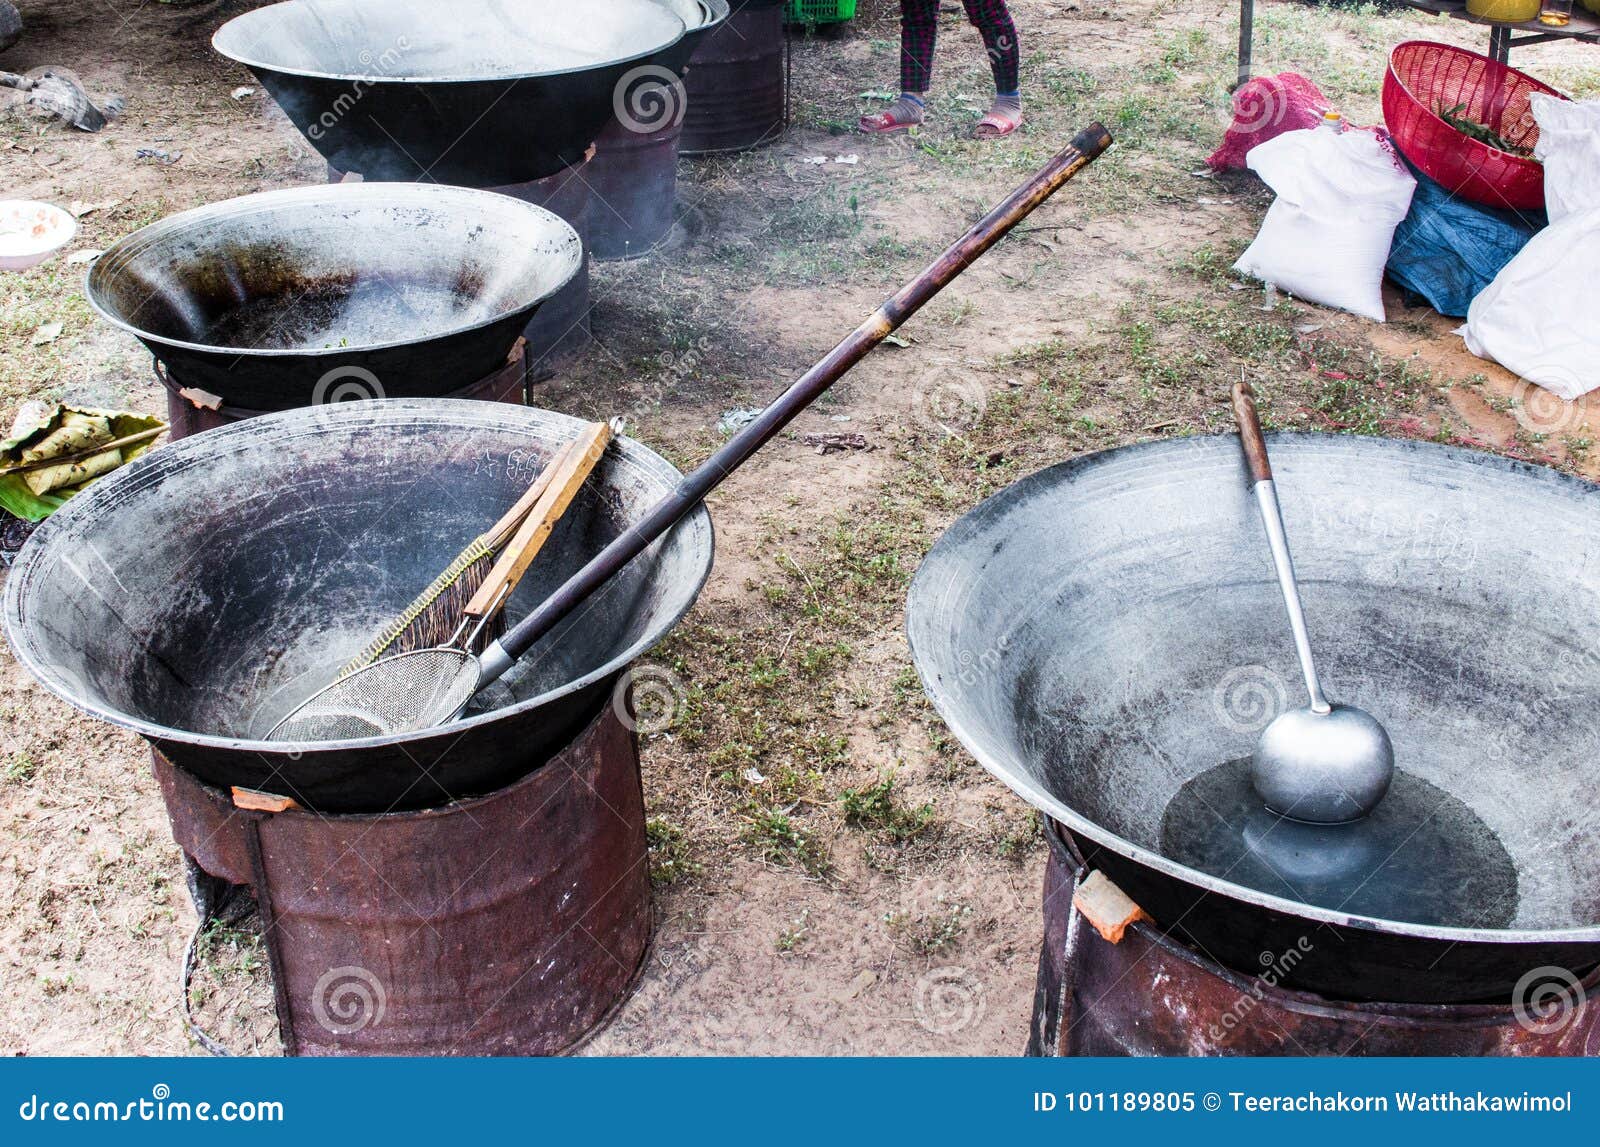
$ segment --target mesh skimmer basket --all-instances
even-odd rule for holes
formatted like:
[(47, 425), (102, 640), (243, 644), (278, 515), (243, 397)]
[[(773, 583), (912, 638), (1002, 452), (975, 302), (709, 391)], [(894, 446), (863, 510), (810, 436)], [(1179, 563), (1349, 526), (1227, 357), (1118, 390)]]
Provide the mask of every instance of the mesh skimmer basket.
[(1539, 134), (1528, 100), (1534, 91), (1563, 97), (1561, 93), (1518, 71), (1482, 55), (1441, 43), (1411, 40), (1393, 48), (1381, 93), (1385, 123), (1397, 146), (1415, 166), (1451, 192), (1469, 200), (1497, 208), (1538, 209), (1544, 205), (1543, 166), (1532, 158), (1503, 150), (1466, 135), (1445, 121), (1441, 112), (1485, 126), (1511, 145), (1531, 150)]

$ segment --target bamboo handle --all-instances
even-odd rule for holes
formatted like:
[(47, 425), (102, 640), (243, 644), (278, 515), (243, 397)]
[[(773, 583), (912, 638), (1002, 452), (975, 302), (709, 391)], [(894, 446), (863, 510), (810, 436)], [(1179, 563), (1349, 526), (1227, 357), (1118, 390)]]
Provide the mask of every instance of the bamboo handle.
[(1272, 480), (1272, 469), (1257, 413), (1253, 388), (1246, 381), (1234, 384), (1232, 395), (1233, 410), (1239, 430), (1242, 448), (1250, 475), (1252, 485)]
[(671, 494), (592, 559), (539, 606), (487, 649), (480, 665), (480, 686), (497, 679), (511, 664), (631, 560), (643, 552), (689, 512), (727, 476), (943, 288), (1112, 144), (1112, 136), (1097, 122), (1077, 134), (1070, 143), (883, 304), (856, 329), (679, 484)]
[(603, 455), (613, 433), (608, 423), (599, 422), (588, 425), (567, 448), (538, 501), (463, 611), (469, 617), (479, 621), (502, 606), (545, 543), (558, 521)]

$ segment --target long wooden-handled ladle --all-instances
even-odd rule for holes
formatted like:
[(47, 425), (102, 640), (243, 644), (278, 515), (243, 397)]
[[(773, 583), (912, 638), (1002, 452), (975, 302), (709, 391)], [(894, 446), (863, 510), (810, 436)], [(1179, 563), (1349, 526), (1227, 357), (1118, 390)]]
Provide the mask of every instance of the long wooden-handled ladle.
[(1252, 780), (1257, 793), (1271, 811), (1308, 823), (1335, 824), (1357, 820), (1372, 812), (1387, 793), (1394, 773), (1393, 747), (1383, 725), (1362, 709), (1327, 702), (1315, 667), (1278, 497), (1251, 387), (1242, 381), (1233, 387), (1233, 406), (1253, 493), (1261, 513), (1309, 697), (1309, 706), (1284, 711), (1264, 729), (1252, 759)]
[(397, 733), (432, 727), (455, 719), (477, 692), (500, 677), (533, 645), (694, 508), (731, 473), (875, 347), (1023, 219), (1111, 145), (1111, 137), (1102, 125), (1094, 123), (865, 320), (859, 327), (679, 484), (675, 491), (602, 550), (530, 614), (476, 657), (459, 648), (437, 647), (385, 658), (331, 685), (277, 727), (272, 740), (335, 739), (328, 736), (303, 737), (296, 729), (327, 728), (327, 722), (298, 720), (310, 705), (350, 717), (350, 727), (366, 729), (357, 736)]

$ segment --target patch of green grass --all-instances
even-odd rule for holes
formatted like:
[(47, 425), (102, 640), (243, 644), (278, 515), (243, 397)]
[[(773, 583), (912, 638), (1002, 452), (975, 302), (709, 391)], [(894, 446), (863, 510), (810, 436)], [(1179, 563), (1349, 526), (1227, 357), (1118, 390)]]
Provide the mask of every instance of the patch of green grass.
[(912, 918), (892, 913), (886, 919), (891, 931), (897, 933), (915, 954), (925, 956), (933, 956), (955, 947), (968, 930), (972, 909), (967, 904), (956, 904)]
[(686, 831), (666, 818), (657, 816), (649, 818), (646, 823), (647, 852), (651, 882), (656, 888), (669, 886), (681, 880), (698, 876), (704, 867), (692, 859), (692, 849)]
[(794, 920), (791, 926), (781, 931), (775, 941), (775, 948), (781, 953), (793, 953), (807, 939), (808, 933), (809, 909), (803, 909), (799, 916)]
[(935, 810), (932, 802), (910, 807), (895, 796), (895, 776), (892, 771), (873, 785), (843, 790), (840, 799), (847, 824), (880, 832), (896, 842), (905, 842), (920, 836), (934, 821)]
[(798, 868), (814, 877), (825, 877), (831, 869), (831, 861), (826, 843), (817, 836), (794, 822), (788, 814), (774, 809), (757, 809), (747, 817), (748, 825), (746, 837), (757, 849), (762, 859), (778, 867)]
[(34, 778), (38, 769), (38, 764), (34, 757), (25, 750), (17, 750), (5, 767), (3, 775), (5, 781), (9, 783), (24, 784)]

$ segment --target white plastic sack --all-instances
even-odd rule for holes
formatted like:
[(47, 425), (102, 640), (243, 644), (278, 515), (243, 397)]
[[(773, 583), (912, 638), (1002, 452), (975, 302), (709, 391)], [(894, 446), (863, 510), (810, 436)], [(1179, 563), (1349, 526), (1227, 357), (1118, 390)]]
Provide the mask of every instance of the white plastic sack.
[(1338, 133), (1320, 128), (1287, 132), (1250, 150), (1245, 161), (1277, 195), (1254, 241), (1235, 264), (1235, 269), (1307, 300), (1384, 321), (1381, 284), (1395, 228), (1407, 214), (1416, 183), (1393, 153), (1370, 132), (1353, 129)]
[(1600, 100), (1574, 102), (1535, 92), (1530, 98), (1530, 106), (1540, 133), (1534, 148), (1534, 157), (1543, 162), (1546, 208), (1551, 224), (1569, 215), (1600, 206)]
[(1600, 267), (1600, 207), (1567, 216), (1536, 234), (1471, 303), (1463, 335), (1472, 354), (1493, 359), (1514, 373), (1572, 402), (1600, 385), (1600, 324), (1594, 321), (1595, 268)]

